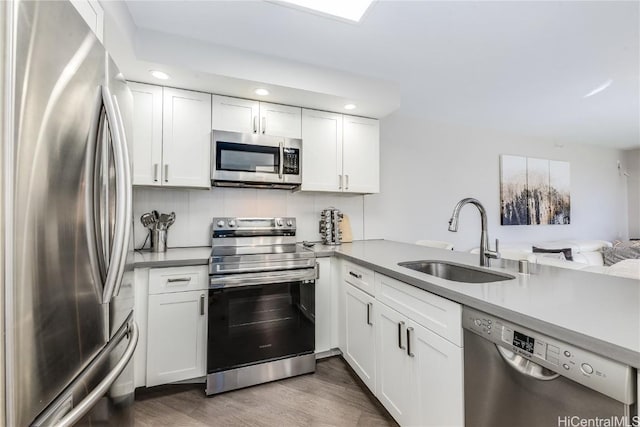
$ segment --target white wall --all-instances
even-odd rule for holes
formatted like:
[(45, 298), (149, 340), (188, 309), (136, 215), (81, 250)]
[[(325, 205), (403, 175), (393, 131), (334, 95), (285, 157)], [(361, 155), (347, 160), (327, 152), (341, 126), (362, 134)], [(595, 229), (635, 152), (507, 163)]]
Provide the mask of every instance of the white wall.
[(625, 151), (624, 156), (626, 165), (628, 192), (628, 206), (629, 228), (629, 236), (632, 238), (640, 238), (640, 148), (637, 149)]
[(162, 213), (176, 212), (176, 222), (168, 231), (168, 247), (210, 246), (210, 238), (212, 217), (217, 216), (269, 217), (286, 216), (296, 217), (298, 229), (297, 236), (298, 241), (308, 240), (315, 241), (319, 240), (318, 225), (321, 210), (331, 206), (338, 208), (348, 215), (351, 222), (354, 239), (363, 239), (363, 196), (315, 193), (294, 193), (282, 190), (215, 188), (209, 191), (204, 190), (174, 189), (134, 187), (134, 236), (136, 248), (140, 248), (148, 233), (138, 220), (142, 214), (155, 209)]
[[(458, 233), (447, 232), (448, 222), (455, 204), (464, 197), (474, 197), (480, 200), (487, 210), (490, 239), (500, 238), (503, 242), (555, 240), (560, 239), (605, 239), (626, 238), (628, 233), (626, 179), (618, 174), (617, 161), (623, 158), (623, 151), (583, 145), (561, 145), (554, 142), (496, 132), (428, 122), (396, 112), (381, 121), (381, 194), (365, 196), (365, 237), (391, 239), (410, 242), (420, 239), (443, 240), (453, 242), (457, 251), (479, 246), (480, 218), (474, 206), (466, 206), (461, 213)], [(499, 159), (500, 154), (506, 154), (569, 161), (571, 169), (571, 225), (500, 226)]]

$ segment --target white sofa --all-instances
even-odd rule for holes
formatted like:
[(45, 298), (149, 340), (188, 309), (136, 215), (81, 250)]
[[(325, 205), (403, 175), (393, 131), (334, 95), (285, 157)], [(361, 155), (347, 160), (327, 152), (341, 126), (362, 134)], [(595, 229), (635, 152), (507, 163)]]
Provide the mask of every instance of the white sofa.
[[(605, 266), (601, 248), (613, 246), (611, 242), (600, 240), (563, 240), (560, 241), (507, 243), (501, 244), (500, 251), (501, 257), (505, 259), (518, 260), (525, 259), (532, 263), (599, 273), (632, 278), (640, 280), (640, 260), (635, 259), (622, 261), (609, 267)], [(543, 249), (571, 249), (573, 261), (564, 260), (557, 254), (533, 253), (533, 246)], [(479, 253), (479, 248), (471, 249), (471, 253)]]

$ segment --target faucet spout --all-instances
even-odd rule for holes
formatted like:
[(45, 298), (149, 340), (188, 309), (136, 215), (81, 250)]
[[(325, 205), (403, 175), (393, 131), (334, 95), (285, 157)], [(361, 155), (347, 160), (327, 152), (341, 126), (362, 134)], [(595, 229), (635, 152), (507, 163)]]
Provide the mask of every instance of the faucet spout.
[(492, 251), (489, 246), (488, 239), (488, 232), (486, 211), (482, 204), (477, 199), (471, 198), (466, 198), (459, 201), (454, 208), (452, 215), (449, 221), (449, 225), (448, 230), (452, 232), (458, 232), (458, 221), (460, 212), (463, 206), (470, 204), (474, 205), (479, 211), (481, 219), (480, 253), (480, 266), (489, 266), (491, 258), (497, 259), (501, 256), (498, 251), (498, 241), (496, 238), (496, 247), (495, 251)]

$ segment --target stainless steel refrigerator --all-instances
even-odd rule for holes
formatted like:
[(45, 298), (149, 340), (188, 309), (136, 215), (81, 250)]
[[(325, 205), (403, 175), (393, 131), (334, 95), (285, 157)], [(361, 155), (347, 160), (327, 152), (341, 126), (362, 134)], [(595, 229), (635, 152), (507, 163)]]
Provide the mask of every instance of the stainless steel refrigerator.
[(97, 424), (127, 425), (132, 421), (128, 407), (133, 401), (133, 378), (130, 360), (137, 342), (137, 327), (133, 321), (133, 273), (127, 269), (131, 242), (131, 170), (127, 142), (129, 138), (132, 97), (122, 76), (96, 37), (68, 1), (20, 1), (2, 3), (3, 80), (2, 139), (2, 255), (4, 298), (2, 318), (4, 322), (4, 402), (0, 426)]

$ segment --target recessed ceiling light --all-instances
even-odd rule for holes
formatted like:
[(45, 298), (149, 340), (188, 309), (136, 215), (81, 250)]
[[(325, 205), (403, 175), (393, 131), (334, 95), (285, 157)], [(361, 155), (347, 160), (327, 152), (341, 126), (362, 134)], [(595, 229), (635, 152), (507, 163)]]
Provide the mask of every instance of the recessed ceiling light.
[(150, 72), (152, 76), (158, 79), (165, 80), (169, 79), (170, 77), (169, 75), (161, 71), (155, 70), (151, 70)]
[(254, 92), (255, 94), (261, 96), (265, 96), (269, 95), (270, 92), (266, 89), (262, 88), (257, 88), (259, 89), (255, 89)]
[(613, 80), (609, 79), (601, 85), (596, 88), (590, 92), (583, 96), (583, 98), (587, 98), (597, 94), (603, 91), (609, 87), (612, 84)]
[(356, 105), (354, 104), (348, 104), (344, 105), (344, 107), (346, 110), (352, 110), (356, 108)]
[(334, 0), (330, 1), (326, 0), (282, 0), (275, 3), (280, 4), (284, 3), (337, 17), (355, 22), (359, 22), (367, 10), (373, 2), (373, 0)]

